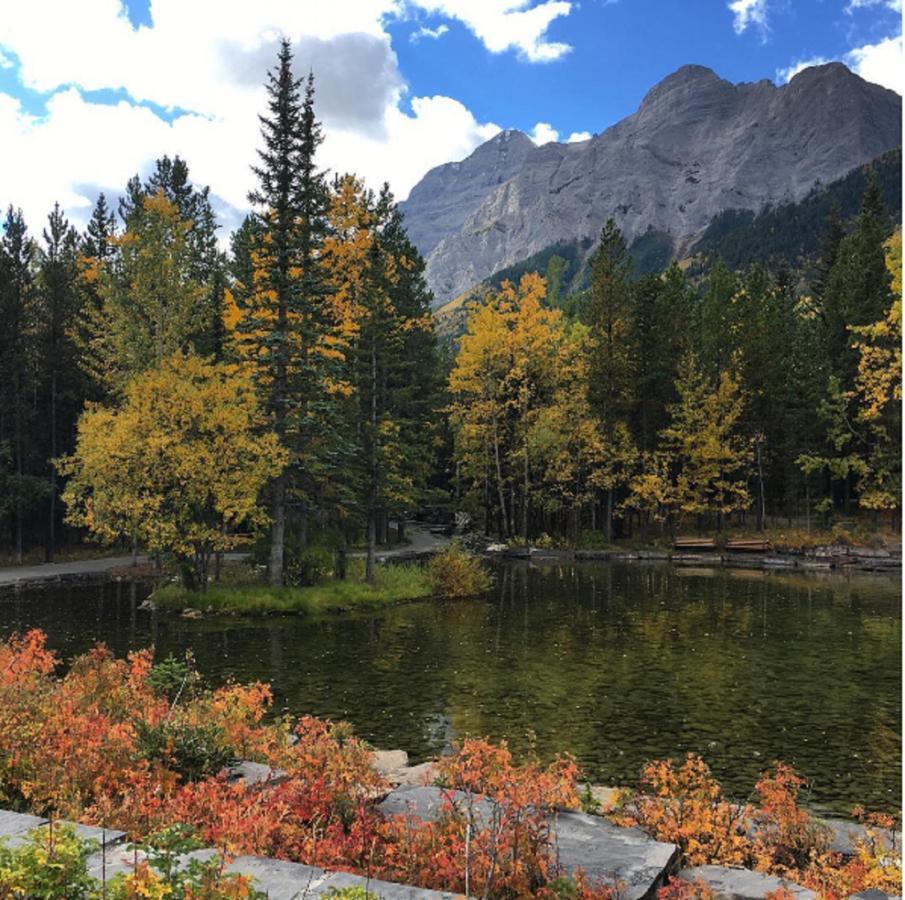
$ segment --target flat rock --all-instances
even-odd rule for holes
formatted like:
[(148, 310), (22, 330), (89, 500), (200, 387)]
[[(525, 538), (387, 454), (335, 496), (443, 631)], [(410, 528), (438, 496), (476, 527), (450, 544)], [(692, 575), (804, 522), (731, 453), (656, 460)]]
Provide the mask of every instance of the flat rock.
[(901, 898), (889, 895), (878, 889), (875, 888), (871, 888), (850, 896), (849, 900), (901, 900)]
[(702, 882), (712, 890), (715, 900), (761, 900), (768, 894), (784, 888), (799, 900), (817, 900), (818, 894), (797, 884), (767, 874), (740, 868), (706, 865), (682, 870), (678, 877), (690, 883)]
[(324, 881), (310, 892), (315, 896), (322, 896), (332, 891), (358, 887), (366, 890), (370, 895), (387, 900), (449, 900), (465, 896), (463, 895), (370, 879), (347, 873), (329, 873)]
[(588, 785), (587, 788), (593, 800), (598, 804), (601, 813), (609, 812), (618, 806), (620, 794), (619, 788), (614, 788), (602, 785)]
[[(868, 829), (860, 823), (841, 819), (816, 819), (819, 823), (827, 827), (832, 835), (828, 850), (847, 856), (856, 856), (858, 843), (868, 839)], [(901, 834), (886, 829), (874, 828), (870, 830), (885, 840), (888, 846), (901, 848)]]
[(655, 896), (656, 889), (663, 881), (677, 854), (675, 845), (655, 841), (638, 829), (619, 827), (600, 817), (577, 812), (562, 812), (556, 816), (556, 842), (560, 866), (566, 874), (571, 875), (580, 869), (591, 882), (604, 882), (618, 887), (620, 899), (632, 900)]
[(0, 810), (0, 838), (4, 837), (8, 838), (18, 835), (22, 835), (35, 828), (47, 824), (47, 819), (32, 815)]
[(408, 755), (406, 751), (400, 750), (383, 750), (374, 752), (372, 760), (372, 767), (380, 774), (385, 776), (397, 771), (408, 767)]
[(401, 815), (425, 821), (436, 821), (450, 803), (462, 810), (471, 801), (477, 825), (490, 820), (494, 809), (492, 802), (476, 795), (469, 795), (462, 791), (426, 786), (403, 786), (394, 790), (378, 804), (378, 810), (386, 817)]
[[(556, 838), (556, 850), (561, 870), (570, 875), (580, 868), (592, 882), (603, 882), (620, 886), (620, 896), (632, 900), (652, 896), (673, 862), (677, 851), (674, 845), (654, 841), (638, 829), (620, 828), (599, 817), (576, 812), (560, 812), (552, 815)], [(377, 807), (385, 816), (404, 815), (427, 821), (436, 820), (449, 802), (461, 807), (471, 800), (477, 825), (491, 821), (494, 808), (492, 801), (478, 797), (470, 797), (463, 792), (431, 787), (405, 787), (394, 790)]]
[(270, 858), (254, 856), (238, 856), (227, 867), (228, 871), (254, 877), (254, 887), (266, 893), (270, 900), (290, 900), (319, 893), (317, 889), (324, 881), (327, 874), (324, 869)]
[(241, 760), (229, 766), (229, 780), (233, 782), (243, 779), (248, 787), (259, 786), (265, 784), (275, 784), (286, 779), (287, 774), (284, 770), (276, 769), (264, 764), (246, 760)]
[(401, 786), (422, 786), (426, 784), (430, 784), (436, 776), (437, 766), (435, 762), (426, 762), (403, 769), (398, 770), (391, 775), (390, 780)]
[(126, 845), (106, 846), (93, 854), (89, 855), (86, 861), (87, 872), (92, 877), (106, 883), (118, 874), (131, 872), (136, 864), (143, 861), (147, 858), (143, 851), (130, 848)]

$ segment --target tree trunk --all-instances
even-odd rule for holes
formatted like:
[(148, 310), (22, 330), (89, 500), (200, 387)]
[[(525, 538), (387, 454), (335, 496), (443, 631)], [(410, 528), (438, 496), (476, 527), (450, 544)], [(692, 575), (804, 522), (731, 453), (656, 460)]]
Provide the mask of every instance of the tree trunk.
[(522, 523), (521, 532), (527, 545), (529, 536), (528, 530), (529, 512), (529, 452), (527, 436), (526, 433), (524, 444), (523, 488)]
[(501, 468), (497, 420), (495, 411), (493, 414), (493, 423), (494, 454), (501, 522), (500, 533), (501, 540), (509, 535), (509, 531), (507, 511)]
[(372, 586), (375, 582), (375, 569), (377, 498), (377, 467), (376, 452), (377, 430), (377, 367), (376, 348), (372, 340), (371, 351), (370, 445), (369, 450), (369, 480), (367, 504), (367, 544), (366, 577), (367, 583)]
[(400, 516), (397, 522), (397, 536), (396, 534), (397, 543), (402, 544), (405, 540), (405, 522), (404, 517)]
[(53, 371), (51, 378), (50, 429), (50, 442), (51, 448), (49, 514), (47, 540), (45, 551), (45, 561), (51, 564), (54, 560), (56, 538), (55, 531), (56, 505), (57, 488), (55, 460), (57, 456), (57, 378), (56, 371)]
[(604, 528), (605, 528), (605, 539), (607, 544), (611, 544), (613, 539), (613, 512), (614, 488), (608, 488), (606, 492), (606, 502)]
[(273, 483), (270, 508), (271, 520), (271, 541), (268, 572), (269, 583), (271, 587), (282, 587), (284, 583), (284, 567), (286, 482), (285, 475), (281, 474)]

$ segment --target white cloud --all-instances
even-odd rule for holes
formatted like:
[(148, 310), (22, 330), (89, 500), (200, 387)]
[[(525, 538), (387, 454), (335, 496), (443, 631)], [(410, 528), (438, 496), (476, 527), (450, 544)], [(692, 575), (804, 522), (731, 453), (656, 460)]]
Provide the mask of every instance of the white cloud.
[(479, 38), (490, 52), (498, 54), (512, 49), (529, 62), (549, 62), (560, 58), (571, 50), (570, 44), (547, 41), (546, 32), (553, 21), (570, 13), (573, 4), (567, 0), (546, 0), (535, 5), (532, 0), (411, 0), (418, 6), (430, 12), (459, 20)]
[(902, 0), (850, 0), (845, 9), (846, 13), (851, 14), (860, 9), (870, 8), (882, 5), (896, 12), (902, 12)]
[[(208, 184), (229, 218), (245, 208), (259, 139), (257, 114), (265, 110), (264, 76), (275, 60), (277, 42), (282, 34), (294, 41), (298, 73), (314, 68), (318, 108), (327, 136), (318, 161), (327, 169), (356, 172), (375, 187), (387, 180), (400, 199), (430, 167), (465, 156), (500, 130), (494, 122), (479, 122), (463, 104), (448, 96), (409, 97), (384, 24), (388, 17), (405, 15), (408, 0), (337, 0), (333, 4), (275, 0), (242, 3), (219, 0), (151, 0), (151, 26), (131, 27), (118, 0), (80, 0), (79, 4), (32, 0), (5, 6), (0, 22), (0, 49), (19, 61), (18, 74), (26, 88), (50, 94), (45, 115), (26, 114), (17, 98), (0, 92), (0, 204), (21, 204), (33, 229), (38, 229), (56, 199), (78, 223), (84, 223), (99, 189), (116, 196), (134, 172), (146, 174), (154, 159), (166, 154), (184, 156), (196, 183)], [(515, 26), (509, 46), (527, 58), (544, 54), (546, 24), (569, 9), (567, 2), (528, 7), (528, 3), (492, 3), (501, 22)], [(484, 13), (466, 3), (449, 1), (450, 15), (463, 21), (485, 40)], [(92, 102), (84, 92), (103, 89), (125, 90), (130, 99), (115, 104)], [(170, 110), (170, 122), (142, 104), (147, 101)], [(427, 9), (435, 0), (410, 0)], [(496, 48), (499, 42), (489, 31), (487, 39)]]
[(410, 39), (411, 43), (416, 43), (422, 39), (437, 39), (441, 37), (449, 31), (449, 27), (445, 24), (441, 24), (434, 28), (423, 26), (419, 29), (411, 34)]
[(781, 84), (786, 84), (796, 75), (803, 70), (812, 66), (823, 65), (831, 60), (821, 56), (817, 56), (812, 58), (796, 61), (787, 67), (776, 70), (776, 81)]
[(547, 143), (559, 141), (559, 132), (548, 123), (542, 122), (538, 122), (529, 136), (534, 143), (539, 146)]
[(742, 34), (750, 27), (754, 26), (760, 29), (762, 34), (766, 33), (767, 25), (767, 0), (732, 0), (727, 5), (733, 16), (733, 26), (736, 34)]
[(896, 91), (902, 96), (905, 91), (905, 58), (903, 58), (903, 39), (901, 35), (887, 38), (875, 44), (868, 44), (851, 50), (845, 57), (846, 63), (858, 74), (865, 79)]
[(592, 133), (585, 131), (579, 132), (572, 132), (567, 139), (567, 143), (573, 143), (582, 142), (588, 140), (592, 137)]

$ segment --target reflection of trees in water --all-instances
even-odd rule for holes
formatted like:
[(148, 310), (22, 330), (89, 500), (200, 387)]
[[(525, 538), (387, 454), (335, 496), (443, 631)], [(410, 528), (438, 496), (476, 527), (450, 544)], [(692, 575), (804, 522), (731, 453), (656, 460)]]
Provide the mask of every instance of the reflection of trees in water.
[(507, 738), (516, 753), (571, 751), (595, 779), (619, 782), (632, 781), (644, 760), (694, 750), (701, 752), (734, 792), (747, 793), (757, 773), (775, 758), (787, 759), (816, 781), (816, 799), (842, 800), (840, 812), (858, 800), (877, 807), (898, 794), (901, 662), (901, 617), (898, 584), (886, 578), (814, 578), (798, 575), (726, 571), (690, 572), (654, 564), (531, 566), (527, 563), (500, 566), (493, 595), (486, 600), (399, 606), (377, 614), (333, 616), (317, 620), (288, 616), (253, 620), (230, 618), (188, 620), (136, 610), (146, 591), (127, 585), (45, 591), (0, 603), (0, 632), (38, 624), (50, 633), (50, 642), (66, 659), (105, 639), (118, 654), (155, 643), (159, 658), (191, 649), (208, 681), (263, 679), (274, 684), (276, 711), (307, 712), (352, 720), (359, 733), (380, 747), (403, 747), (416, 758), (444, 749), (454, 733)]

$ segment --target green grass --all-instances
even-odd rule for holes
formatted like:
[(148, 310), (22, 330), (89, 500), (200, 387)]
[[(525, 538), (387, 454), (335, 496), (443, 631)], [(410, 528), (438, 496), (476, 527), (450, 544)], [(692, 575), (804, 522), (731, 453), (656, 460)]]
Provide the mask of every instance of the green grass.
[(251, 615), (289, 613), (314, 615), (333, 611), (374, 608), (395, 603), (429, 598), (432, 594), (428, 573), (418, 564), (405, 564), (381, 566), (377, 569), (375, 586), (371, 586), (364, 582), (361, 562), (355, 560), (345, 580), (332, 580), (308, 587), (273, 588), (262, 584), (244, 583), (225, 585), (211, 585), (205, 593), (191, 593), (176, 585), (168, 585), (155, 591), (152, 598), (158, 609), (180, 611), (190, 608), (212, 613)]

